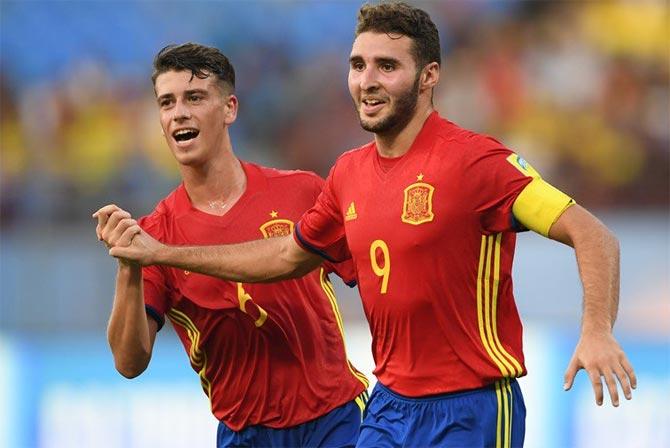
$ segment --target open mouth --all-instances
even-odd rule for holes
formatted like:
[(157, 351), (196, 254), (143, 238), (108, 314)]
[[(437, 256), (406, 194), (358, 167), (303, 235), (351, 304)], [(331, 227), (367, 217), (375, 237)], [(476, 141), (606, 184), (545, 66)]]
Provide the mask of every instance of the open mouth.
[(368, 106), (373, 107), (384, 103), (384, 101), (377, 99), (366, 99), (362, 101), (366, 106)]
[(363, 114), (369, 115), (373, 115), (379, 112), (384, 107), (386, 103), (384, 100), (376, 98), (366, 98), (361, 101), (361, 110)]
[(199, 131), (196, 129), (191, 128), (187, 129), (182, 129), (175, 131), (172, 135), (174, 139), (178, 142), (186, 142), (191, 140), (195, 138), (199, 135)]

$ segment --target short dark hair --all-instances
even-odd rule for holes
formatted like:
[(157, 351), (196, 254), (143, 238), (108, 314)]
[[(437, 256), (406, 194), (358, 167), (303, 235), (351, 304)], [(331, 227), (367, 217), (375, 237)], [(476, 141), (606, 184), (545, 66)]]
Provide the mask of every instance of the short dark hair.
[(414, 7), (403, 2), (387, 2), (378, 4), (365, 4), (359, 10), (355, 36), (358, 37), (361, 33), (370, 32), (405, 35), (413, 40), (412, 51), (415, 61), (419, 69), (432, 62), (441, 63), (441, 56), (439, 34), (437, 28), (427, 13), (421, 9)]
[(228, 58), (217, 48), (189, 42), (180, 45), (172, 44), (165, 47), (158, 52), (154, 59), (153, 64), (152, 82), (155, 88), (156, 79), (159, 75), (171, 70), (178, 71), (188, 70), (196, 77), (204, 79), (211, 75), (215, 75), (222, 91), (234, 91), (235, 85), (235, 74), (234, 69)]

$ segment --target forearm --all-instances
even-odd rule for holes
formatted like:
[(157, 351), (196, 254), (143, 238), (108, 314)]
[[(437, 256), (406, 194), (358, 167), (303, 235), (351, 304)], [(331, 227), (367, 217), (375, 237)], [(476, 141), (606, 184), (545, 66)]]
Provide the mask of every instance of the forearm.
[(165, 246), (156, 252), (155, 264), (165, 265), (233, 281), (252, 283), (257, 282), (269, 282), (291, 278), (299, 277), (309, 272), (321, 263), (321, 257), (308, 253), (297, 247), (291, 236), (280, 238), (274, 238), (224, 246)]
[(576, 239), (574, 245), (580, 276), (584, 288), (583, 320), (582, 325), (583, 331), (611, 331), (617, 316), (619, 295), (619, 268), (620, 262), (619, 245), (615, 236), (600, 223), (600, 228), (587, 237)]
[(141, 267), (137, 265), (131, 265), (120, 263), (117, 275), (115, 295), (107, 333), (108, 339), (114, 358), (117, 370), (126, 377), (135, 377), (145, 370), (151, 358), (152, 344), (143, 298), (142, 275)]
[(636, 387), (637, 382), (634, 371), (625, 354), (615, 339), (612, 330), (617, 315), (619, 294), (619, 245), (615, 236), (596, 218), (580, 206), (574, 205), (565, 211), (551, 228), (549, 233), (550, 237), (574, 247), (584, 292), (584, 305), (581, 336), (564, 376), (564, 389), (568, 390), (572, 387), (575, 376), (580, 369), (585, 369), (592, 384), (597, 405), (602, 405), (604, 394), (603, 382), (607, 388), (613, 405), (619, 406), (619, 396), (616, 383), (617, 378), (626, 398), (631, 399), (631, 389)]
[(583, 320), (582, 325), (583, 331), (611, 331), (617, 315), (619, 295), (619, 245), (617, 239), (600, 221), (579, 205), (575, 205), (566, 210), (552, 227), (549, 236), (574, 248), (584, 293), (583, 314)]

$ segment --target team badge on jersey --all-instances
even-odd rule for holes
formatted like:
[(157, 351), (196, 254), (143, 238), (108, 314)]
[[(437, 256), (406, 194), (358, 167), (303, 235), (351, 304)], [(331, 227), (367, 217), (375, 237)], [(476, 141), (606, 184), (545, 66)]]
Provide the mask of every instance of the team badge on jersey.
[(403, 212), (401, 218), (402, 222), (414, 225), (419, 225), (424, 223), (433, 221), (434, 215), (432, 208), (432, 202), (434, 190), (433, 186), (423, 181), (423, 174), (419, 174), (416, 182), (405, 188), (404, 193)]
[(293, 230), (294, 224), (291, 220), (278, 218), (278, 212), (272, 211), (269, 216), (276, 218), (266, 222), (260, 226), (260, 230), (264, 238), (268, 238), (286, 236), (291, 234)]

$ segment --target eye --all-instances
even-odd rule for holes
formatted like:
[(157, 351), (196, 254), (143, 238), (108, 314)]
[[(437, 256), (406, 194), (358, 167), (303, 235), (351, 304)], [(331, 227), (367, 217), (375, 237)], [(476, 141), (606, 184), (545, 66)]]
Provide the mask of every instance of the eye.
[(365, 67), (363, 63), (364, 62), (356, 61), (355, 62), (351, 62), (351, 68), (356, 71), (363, 71)]
[(385, 72), (390, 72), (394, 70), (395, 69), (395, 65), (391, 63), (384, 63), (380, 65), (380, 69)]
[(159, 107), (164, 108), (170, 106), (170, 105), (172, 102), (173, 101), (169, 98), (162, 98), (164, 99), (160, 99), (158, 103), (159, 105)]
[(188, 98), (189, 102), (193, 103), (197, 103), (201, 101), (203, 98), (203, 96), (199, 94), (192, 94), (188, 96)]

